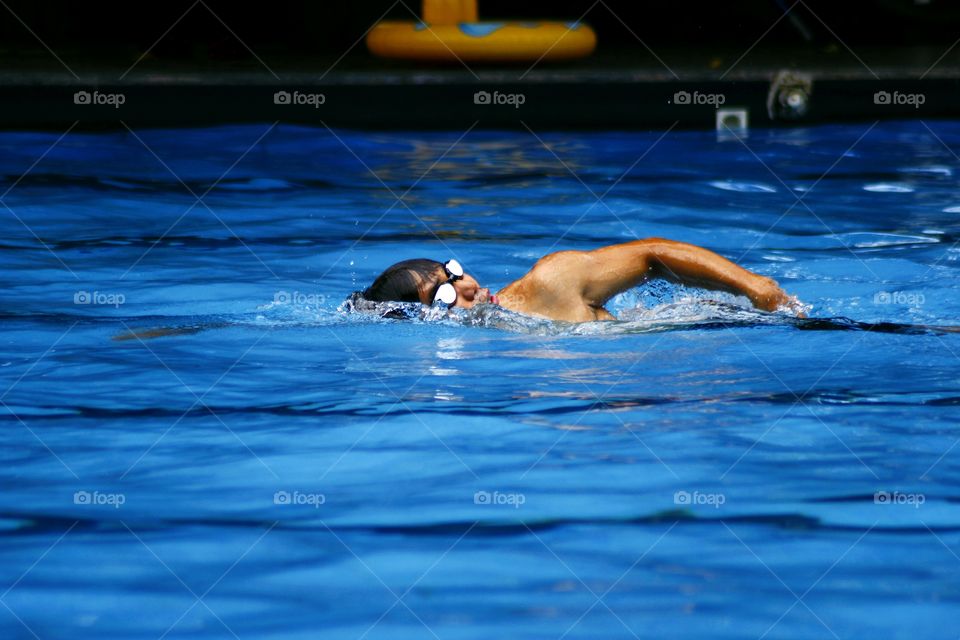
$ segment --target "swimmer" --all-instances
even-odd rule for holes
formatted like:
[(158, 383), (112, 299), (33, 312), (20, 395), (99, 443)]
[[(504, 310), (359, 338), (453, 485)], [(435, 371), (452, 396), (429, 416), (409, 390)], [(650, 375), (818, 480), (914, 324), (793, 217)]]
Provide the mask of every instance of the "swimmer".
[(425, 259), (406, 260), (388, 267), (361, 295), (368, 301), (420, 302), (429, 305), (439, 302), (448, 306), (468, 309), (480, 304), (490, 303), (525, 315), (568, 322), (584, 322), (617, 319), (604, 308), (606, 303), (616, 295), (651, 279), (661, 279), (680, 284), (746, 296), (759, 310), (772, 311), (795, 302), (772, 279), (753, 273), (706, 249), (690, 244), (658, 238), (649, 238), (587, 251), (558, 251), (541, 258), (530, 271), (495, 294), (483, 287), (454, 260), (443, 263)]
[[(784, 322), (802, 330), (833, 330), (904, 334), (931, 334), (960, 333), (960, 326), (940, 326), (883, 322), (863, 322), (842, 318), (806, 318), (802, 305), (784, 292), (774, 280), (749, 271), (706, 249), (685, 243), (655, 238), (601, 247), (592, 251), (563, 251), (550, 254), (540, 259), (529, 272), (494, 295), (484, 288), (453, 259), (444, 263), (423, 259), (409, 260), (389, 266), (365, 291), (350, 296), (374, 302), (440, 303), (447, 306), (468, 309), (481, 304), (493, 304), (518, 313), (554, 320), (577, 322), (617, 319), (603, 307), (613, 296), (651, 279), (661, 279), (676, 283), (746, 296), (759, 309), (769, 311), (786, 308), (794, 312), (797, 317), (783, 316)], [(194, 318), (185, 326), (128, 330), (112, 339), (123, 341), (190, 335), (209, 329), (233, 326), (233, 321)], [(409, 317), (402, 314), (393, 315), (388, 309), (388, 317)]]

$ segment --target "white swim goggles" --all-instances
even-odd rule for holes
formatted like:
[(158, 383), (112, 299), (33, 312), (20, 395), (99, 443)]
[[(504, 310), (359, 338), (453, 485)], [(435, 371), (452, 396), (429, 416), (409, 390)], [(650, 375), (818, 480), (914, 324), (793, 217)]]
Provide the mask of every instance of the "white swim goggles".
[(453, 283), (458, 280), (462, 279), (464, 275), (464, 271), (458, 260), (452, 259), (443, 264), (447, 276), (447, 280), (438, 286), (434, 296), (434, 303), (440, 302), (448, 306), (453, 306), (457, 299), (457, 293)]

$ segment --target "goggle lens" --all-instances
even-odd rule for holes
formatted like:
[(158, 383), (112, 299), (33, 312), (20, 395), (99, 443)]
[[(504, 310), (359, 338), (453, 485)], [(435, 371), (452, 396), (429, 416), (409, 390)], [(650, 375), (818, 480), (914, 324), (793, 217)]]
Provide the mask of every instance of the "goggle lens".
[(458, 260), (452, 259), (444, 264), (445, 271), (450, 279), (455, 280), (462, 278), (464, 275), (464, 271)]
[(457, 294), (454, 286), (449, 282), (441, 284), (437, 291), (433, 302), (441, 302), (449, 306), (454, 304), (457, 298)]

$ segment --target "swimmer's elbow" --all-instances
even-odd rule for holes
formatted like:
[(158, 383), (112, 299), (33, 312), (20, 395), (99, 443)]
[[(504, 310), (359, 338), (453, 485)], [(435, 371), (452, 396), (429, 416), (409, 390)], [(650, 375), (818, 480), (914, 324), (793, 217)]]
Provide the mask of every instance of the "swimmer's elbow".
[(655, 253), (653, 248), (659, 239), (646, 239), (600, 248), (589, 253), (590, 260), (584, 282), (584, 300), (594, 306), (601, 307), (612, 297), (637, 285), (648, 277), (650, 269)]

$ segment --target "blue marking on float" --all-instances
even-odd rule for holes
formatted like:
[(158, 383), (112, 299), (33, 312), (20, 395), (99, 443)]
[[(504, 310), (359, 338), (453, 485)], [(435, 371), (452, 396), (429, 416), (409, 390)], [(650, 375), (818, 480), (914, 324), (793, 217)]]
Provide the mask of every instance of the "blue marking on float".
[(487, 36), (503, 27), (504, 23), (483, 22), (485, 23), (460, 23), (459, 27), (464, 34), (475, 37), (483, 37)]

